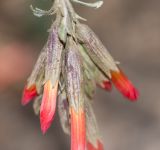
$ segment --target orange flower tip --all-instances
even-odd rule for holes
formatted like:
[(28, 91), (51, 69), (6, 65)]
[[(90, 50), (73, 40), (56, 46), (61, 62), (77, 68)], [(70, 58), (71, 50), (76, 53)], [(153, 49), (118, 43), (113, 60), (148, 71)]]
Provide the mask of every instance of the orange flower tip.
[(139, 92), (137, 90), (133, 85), (123, 73), (122, 71), (116, 72), (112, 71), (111, 74), (112, 78), (111, 79), (117, 89), (126, 97), (132, 101), (136, 101), (137, 100), (139, 96)]
[(56, 108), (56, 100), (57, 96), (58, 82), (56, 84), (54, 88), (51, 87), (53, 87), (50, 81), (49, 81), (45, 83), (44, 87), (44, 91), (41, 105), (40, 110), (40, 118), (41, 130), (43, 134), (45, 134), (49, 127), (50, 127), (54, 117)]
[(77, 113), (72, 107), (71, 110), (71, 150), (85, 150), (86, 142), (86, 136), (85, 121), (85, 114), (83, 110), (79, 110)]
[(24, 88), (23, 94), (21, 102), (22, 105), (25, 106), (27, 104), (34, 98), (38, 95), (35, 83), (34, 85), (30, 86), (29, 88), (27, 87)]
[(101, 87), (106, 90), (109, 91), (113, 90), (112, 89), (112, 85), (110, 81), (103, 81), (102, 86)]
[(89, 142), (87, 142), (87, 150), (104, 150), (103, 144), (98, 140), (97, 142), (97, 146), (95, 147), (94, 145)]

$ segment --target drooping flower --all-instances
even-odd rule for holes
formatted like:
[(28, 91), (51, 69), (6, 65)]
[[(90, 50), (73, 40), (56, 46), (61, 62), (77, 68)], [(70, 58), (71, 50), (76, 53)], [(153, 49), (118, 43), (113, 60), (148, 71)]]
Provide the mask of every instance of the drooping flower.
[[(92, 60), (102, 71), (114, 84), (119, 91), (125, 96), (131, 100), (133, 101), (137, 99), (138, 95), (138, 93), (134, 86), (132, 84), (122, 72), (119, 68), (114, 60), (110, 54), (105, 47), (97, 37), (95, 33), (86, 25), (82, 24), (79, 24), (75, 27), (77, 27), (76, 34), (77, 32), (77, 36), (81, 43)], [(104, 81), (103, 83), (105, 83)]]
[[(79, 20), (83, 18), (76, 14), (71, 4), (70, 0), (56, 0), (49, 11), (40, 10), (39, 8), (33, 9), (34, 15), (39, 16), (56, 14), (56, 18), (49, 30), (49, 34), (48, 39), (38, 59), (25, 87), (23, 94), (22, 103), (24, 105), (28, 104), (33, 99), (35, 99), (33, 107), (34, 107), (35, 113), (40, 115), (40, 121), (42, 133), (46, 133), (53, 121), (56, 110), (56, 105), (58, 105), (58, 111), (62, 127), (65, 133), (71, 135), (71, 150), (104, 150), (97, 123), (90, 101), (93, 99), (97, 85), (102, 88), (111, 91), (113, 83), (118, 90), (126, 97), (132, 101), (138, 100), (138, 91), (122, 72), (119, 66), (102, 43), (93, 31), (86, 25), (79, 22)], [(87, 3), (76, 0), (73, 1), (86, 6), (98, 8), (102, 5), (102, 0), (94, 3)]]

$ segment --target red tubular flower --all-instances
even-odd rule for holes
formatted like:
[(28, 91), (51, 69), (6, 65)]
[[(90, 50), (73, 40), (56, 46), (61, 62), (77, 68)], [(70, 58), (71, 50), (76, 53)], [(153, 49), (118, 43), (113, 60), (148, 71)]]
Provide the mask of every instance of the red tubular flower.
[(86, 132), (85, 129), (86, 131), (85, 124), (85, 114), (83, 110), (79, 110), (78, 113), (74, 110), (75, 109), (71, 107), (71, 150), (85, 150), (86, 135), (85, 132)]
[(22, 105), (26, 105), (27, 104), (34, 98), (39, 94), (37, 92), (36, 85), (34, 84), (32, 85), (28, 88), (27, 85), (24, 89), (22, 99), (21, 101)]
[(44, 86), (44, 92), (41, 105), (40, 110), (40, 119), (41, 129), (43, 133), (44, 134), (45, 134), (47, 130), (50, 126), (54, 117), (56, 106), (57, 91), (58, 85), (58, 81), (53, 89), (52, 87), (53, 87), (50, 80), (46, 82)]
[(139, 95), (137, 90), (133, 85), (124, 74), (122, 71), (117, 72), (115, 71), (111, 71), (111, 77), (112, 75), (111, 79), (114, 84), (119, 91), (126, 97), (132, 101), (136, 101), (138, 97), (138, 95)]
[(97, 143), (97, 147), (96, 147), (89, 142), (87, 142), (87, 150), (104, 150), (103, 145), (98, 139)]

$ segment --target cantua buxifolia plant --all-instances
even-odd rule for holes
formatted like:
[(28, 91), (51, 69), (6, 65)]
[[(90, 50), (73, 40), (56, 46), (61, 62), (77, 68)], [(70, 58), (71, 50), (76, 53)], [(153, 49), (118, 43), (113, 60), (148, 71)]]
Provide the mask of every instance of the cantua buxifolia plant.
[(103, 3), (103, 1), (98, 1), (94, 3), (87, 3), (77, 0), (54, 0), (53, 4), (50, 10), (46, 11), (36, 8), (31, 7), (35, 16), (40, 17), (46, 15), (54, 15), (55, 19), (50, 27), (48, 39), (41, 52), (33, 70), (24, 89), (22, 101), (22, 105), (26, 105), (32, 100), (34, 100), (34, 109), (36, 114), (40, 115), (40, 121), (42, 133), (44, 134), (52, 124), (57, 105), (62, 127), (65, 133), (71, 135), (71, 150), (103, 150), (103, 144), (98, 129), (94, 113), (90, 102), (93, 98), (97, 85), (110, 92), (112, 84), (126, 97), (132, 101), (136, 101), (138, 97), (138, 92), (121, 70), (117, 62), (113, 58), (105, 47), (93, 31), (86, 24), (82, 24), (79, 20), (86, 20), (77, 14), (72, 6), (71, 1), (88, 7), (99, 8)]

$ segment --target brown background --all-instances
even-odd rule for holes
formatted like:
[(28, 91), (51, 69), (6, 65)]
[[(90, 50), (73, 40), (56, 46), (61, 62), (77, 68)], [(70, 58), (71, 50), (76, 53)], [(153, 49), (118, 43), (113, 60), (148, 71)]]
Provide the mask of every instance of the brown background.
[[(88, 19), (88, 23), (108, 48), (115, 59), (121, 62), (121, 66), (126, 73), (140, 91), (140, 97), (138, 102), (134, 103), (130, 103), (119, 94), (115, 89), (110, 93), (98, 89), (95, 97), (94, 108), (101, 131), (106, 150), (160, 150), (160, 58), (160, 0), (105, 0), (103, 7), (98, 10), (89, 9), (75, 5), (78, 12), (82, 16)], [(58, 114), (49, 132), (43, 137), (40, 130), (38, 117), (34, 116), (31, 104), (26, 107), (22, 107), (20, 103), (22, 89), (40, 50), (45, 42), (47, 35), (46, 31), (50, 23), (47, 18), (35, 18), (32, 14), (29, 8), (31, 2), (39, 6), (46, 6), (40, 8), (50, 8), (47, 0), (32, 1), (26, 0), (1, 0), (0, 3), (0, 150), (64, 150), (69, 149), (70, 145), (68, 136), (64, 135), (59, 123)]]

